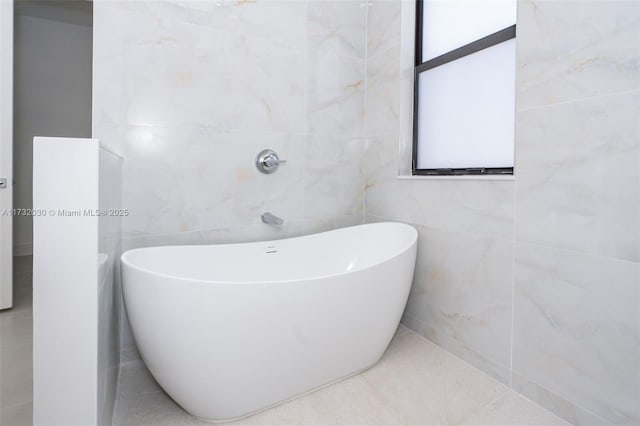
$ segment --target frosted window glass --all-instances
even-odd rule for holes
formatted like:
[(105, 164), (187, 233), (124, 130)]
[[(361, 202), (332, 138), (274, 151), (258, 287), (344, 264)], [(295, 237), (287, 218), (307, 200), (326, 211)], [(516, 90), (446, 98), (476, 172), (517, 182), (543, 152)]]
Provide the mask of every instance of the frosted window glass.
[(515, 39), (507, 41), (419, 74), (418, 146), (417, 169), (485, 167), (513, 167), (514, 149), (515, 57)]
[(516, 20), (516, 0), (423, 0), (423, 55), (422, 60), (423, 62), (472, 42), (515, 24)]

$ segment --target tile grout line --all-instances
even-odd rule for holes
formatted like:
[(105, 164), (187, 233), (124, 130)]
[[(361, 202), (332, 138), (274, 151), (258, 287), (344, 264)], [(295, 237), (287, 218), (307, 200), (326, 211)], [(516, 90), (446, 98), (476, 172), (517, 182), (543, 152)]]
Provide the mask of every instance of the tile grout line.
[(3, 411), (26, 405), (33, 404), (33, 400), (29, 400), (29, 401), (22, 402), (5, 406), (0, 407), (0, 412)]
[[(511, 324), (510, 347), (509, 383), (509, 387), (513, 388), (513, 376), (514, 354), (515, 322), (515, 293), (516, 271), (515, 253), (516, 249), (516, 239), (517, 217), (516, 213), (517, 195), (517, 180), (514, 180), (513, 187), (513, 214), (512, 237), (512, 245), (511, 264), (512, 268), (511, 285)], [(514, 135), (514, 170), (517, 170), (516, 164), (517, 152), (517, 141)]]
[(362, 132), (364, 137), (362, 165), (363, 180), (362, 181), (362, 224), (366, 222), (366, 204), (367, 172), (367, 152), (370, 147), (369, 145), (368, 116), (368, 98), (369, 86), (368, 75), (369, 65), (368, 48), (369, 26), (369, 16), (370, 0), (364, 0), (364, 19), (365, 23), (364, 34), (364, 100), (363, 111), (364, 115), (363, 120), (363, 130)]
[(308, 224), (306, 224), (307, 214), (307, 200), (308, 196), (307, 191), (307, 151), (308, 139), (309, 133), (307, 127), (308, 104), (307, 93), (308, 89), (307, 84), (308, 84), (309, 52), (309, 0), (305, 0), (304, 28), (304, 35), (305, 39), (304, 54), (303, 88), (303, 124), (302, 128), (303, 132), (302, 145), (302, 212), (303, 232), (306, 233)]
[(504, 397), (511, 389), (507, 388), (505, 391), (497, 395), (486, 403), (479, 406), (475, 412), (471, 413), (464, 417), (461, 421), (457, 422), (459, 425), (463, 425), (483, 411), (492, 404), (497, 401)]
[(460, 361), (466, 365), (481, 373), (488, 378), (505, 389), (505, 391), (512, 390), (512, 388), (474, 365), (450, 351), (424, 336), (410, 328), (405, 326), (409, 331), (417, 336), (422, 339), (428, 342), (444, 352)]
[(574, 103), (584, 102), (592, 100), (596, 100), (602, 98), (620, 96), (629, 95), (635, 93), (640, 93), (640, 89), (636, 88), (634, 89), (629, 89), (616, 91), (605, 93), (598, 94), (591, 96), (580, 97), (563, 101), (548, 104), (538, 105), (523, 108), (515, 111), (516, 115), (524, 112), (551, 107), (560, 106), (569, 104)]
[[(220, 128), (211, 125), (195, 124), (177, 124), (173, 125), (159, 124), (124, 124), (120, 125), (102, 125), (99, 127), (115, 130), (139, 129), (174, 130), (199, 130), (209, 133), (231, 135), (251, 135), (255, 136), (268, 135), (301, 135), (306, 134), (324, 136), (344, 136), (345, 132), (321, 131), (303, 131), (305, 130), (295, 131), (267, 129)], [(363, 61), (363, 58), (351, 57), (346, 57), (354, 60)], [(211, 143), (216, 145), (216, 142)], [(307, 56), (306, 54), (301, 56)]]
[[(493, 236), (471, 232), (464, 230), (458, 230), (436, 226), (429, 224), (422, 224), (411, 221), (391, 218), (387, 216), (376, 213), (367, 213), (367, 215), (395, 222), (400, 222), (435, 230), (474, 237), (492, 240), (506, 240), (509, 235)], [(515, 234), (515, 218), (514, 221), (514, 254), (515, 252), (515, 244), (526, 244), (544, 248), (567, 252), (602, 259), (628, 263), (635, 265), (640, 265), (640, 261), (625, 259), (603, 255), (598, 253), (594, 253), (549, 245), (533, 242), (518, 240)]]
[(368, 215), (389, 221), (398, 222), (409, 224), (415, 227), (420, 227), (438, 231), (451, 233), (466, 236), (485, 239), (489, 240), (504, 241), (508, 241), (508, 235), (493, 236), (460, 230), (456, 230), (429, 225), (422, 224), (410, 221), (405, 220), (393, 219), (387, 216), (373, 213), (369, 213)]
[[(523, 375), (518, 374), (530, 383), (531, 383), (550, 394), (551, 394), (556, 398), (568, 403), (574, 407), (579, 409), (600, 420), (604, 422), (606, 426), (613, 426), (613, 423), (605, 419), (601, 416), (573, 401), (568, 398), (561, 395), (557, 392), (549, 389), (546, 387), (541, 385), (534, 381), (524, 377)], [(541, 407), (545, 410), (566, 422), (570, 423), (569, 421), (564, 419), (560, 416), (535, 401), (531, 399), (527, 396), (519, 392), (513, 388), (511, 388), (512, 390), (525, 399), (532, 402), (537, 405)]]
[[(501, 394), (482, 407), (483, 408), (487, 406), (494, 401), (503, 396), (508, 392), (512, 392), (516, 395), (526, 400), (547, 413), (548, 413), (570, 425), (568, 421), (564, 419), (557, 414), (547, 409), (540, 404), (530, 399), (510, 386), (498, 380), (484, 371), (460, 357), (434, 342), (406, 326), (405, 327), (413, 334), (435, 346), (440, 350), (441, 350), (477, 371), (505, 389)], [(548, 391), (545, 387), (539, 386), (542, 388)], [(583, 408), (575, 404), (573, 404), (582, 409)], [(553, 392), (549, 391), (555, 395)]]
[(628, 263), (634, 265), (640, 265), (640, 258), (638, 261), (608, 256), (602, 254), (572, 249), (539, 243), (519, 240), (515, 239), (517, 244), (524, 244), (534, 246), (541, 248), (551, 249), (564, 252), (571, 253), (578, 255), (593, 257), (599, 259)]
[[(444, 336), (463, 346), (467, 350), (484, 361), (491, 366), (500, 368), (508, 371), (508, 367), (497, 362), (489, 359), (480, 353), (480, 351), (468, 344), (450, 336)], [(478, 370), (491, 377), (496, 381), (509, 388), (509, 385), (499, 380), (484, 370), (465, 360), (443, 346), (428, 338), (416, 331), (408, 327), (408, 329), (442, 349), (465, 362)], [(416, 321), (427, 324), (426, 322), (416, 317), (416, 316), (413, 312), (405, 311), (403, 314)]]

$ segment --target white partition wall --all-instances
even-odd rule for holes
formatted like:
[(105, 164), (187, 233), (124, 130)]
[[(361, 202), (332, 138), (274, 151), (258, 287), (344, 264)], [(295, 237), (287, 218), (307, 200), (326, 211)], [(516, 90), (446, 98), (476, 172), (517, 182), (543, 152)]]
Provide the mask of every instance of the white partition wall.
[(34, 209), (47, 215), (34, 217), (33, 309), (34, 317), (34, 425), (91, 425), (96, 423), (97, 385), (97, 300), (98, 234), (97, 217), (82, 216), (84, 209), (98, 209), (98, 175), (99, 145), (97, 140), (80, 139), (34, 138)]
[[(114, 271), (119, 253), (120, 236), (119, 221), (105, 220), (103, 210), (119, 204), (120, 163), (118, 157), (103, 149), (96, 139), (34, 138), (34, 275), (33, 279), (34, 345), (34, 425), (63, 426), (81, 425), (85, 426), (110, 423), (119, 360), (108, 354), (118, 352), (117, 323), (113, 314), (115, 310), (111, 301), (116, 277)], [(109, 180), (115, 181), (113, 186), (108, 185)]]

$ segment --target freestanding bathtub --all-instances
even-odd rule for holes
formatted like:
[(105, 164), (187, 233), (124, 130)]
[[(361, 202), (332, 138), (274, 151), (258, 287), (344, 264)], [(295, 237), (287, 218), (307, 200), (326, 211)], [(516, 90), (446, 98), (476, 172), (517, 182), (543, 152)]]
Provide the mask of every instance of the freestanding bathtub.
[(407, 300), (415, 264), (417, 233), (411, 226), (398, 223), (376, 223), (341, 229), (302, 237), (266, 242), (220, 245), (154, 247), (131, 250), (122, 255), (125, 304), (135, 340), (145, 363), (156, 380), (171, 397), (189, 413), (206, 421), (227, 421), (246, 416), (366, 369), (378, 361), (395, 333)]

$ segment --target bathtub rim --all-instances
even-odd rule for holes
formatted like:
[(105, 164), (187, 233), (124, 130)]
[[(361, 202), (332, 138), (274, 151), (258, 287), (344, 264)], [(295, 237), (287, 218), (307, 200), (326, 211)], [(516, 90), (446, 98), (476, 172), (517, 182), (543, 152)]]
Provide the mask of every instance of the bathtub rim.
[[(387, 221), (364, 224), (334, 229), (327, 231), (274, 240), (263, 240), (250, 242), (215, 244), (191, 244), (169, 245), (142, 247), (134, 249), (128, 250), (120, 256), (120, 261), (123, 265), (144, 273), (163, 279), (173, 279), (195, 284), (204, 284), (227, 285), (231, 286), (244, 285), (289, 284), (299, 282), (307, 282), (328, 279), (360, 272), (375, 266), (389, 261), (394, 258), (398, 257), (410, 250), (417, 244), (418, 232), (416, 228), (409, 224), (401, 222), (391, 222)], [(364, 266), (349, 271), (291, 279), (269, 280), (236, 281), (222, 280), (208, 280), (161, 273), (136, 265), (124, 257), (129, 253), (151, 249), (164, 248), (200, 247), (211, 246), (221, 247), (271, 243), (277, 243), (281, 241), (299, 239), (311, 236), (327, 234), (351, 228), (376, 226), (381, 224), (389, 224), (398, 225), (408, 228), (412, 230), (412, 237), (404, 248), (387, 256), (375, 263), (368, 264)]]

